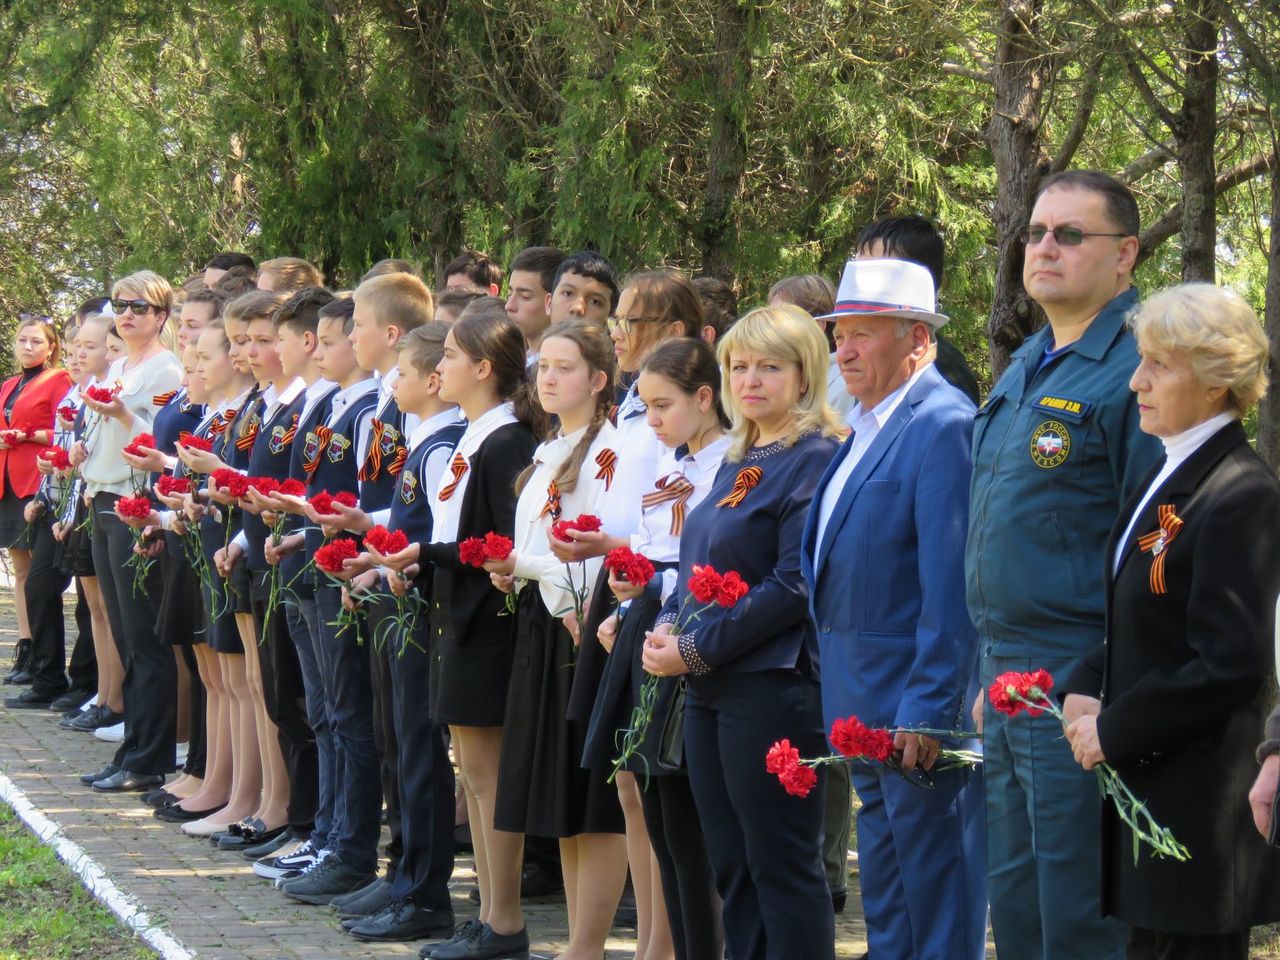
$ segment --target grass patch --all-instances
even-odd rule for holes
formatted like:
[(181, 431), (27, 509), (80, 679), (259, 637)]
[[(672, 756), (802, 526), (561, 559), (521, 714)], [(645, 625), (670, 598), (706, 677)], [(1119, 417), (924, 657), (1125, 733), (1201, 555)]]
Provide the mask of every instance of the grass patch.
[(72, 872), (19, 821), (9, 808), (0, 805), (0, 960), (154, 960), (155, 955), (120, 924), (113, 915), (86, 892)]

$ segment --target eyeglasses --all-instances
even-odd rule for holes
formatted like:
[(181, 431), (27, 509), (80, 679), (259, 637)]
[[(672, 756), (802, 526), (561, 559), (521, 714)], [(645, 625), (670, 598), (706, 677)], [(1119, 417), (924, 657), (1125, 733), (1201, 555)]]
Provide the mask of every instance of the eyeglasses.
[(669, 318), (657, 317), (634, 317), (610, 316), (606, 322), (610, 331), (619, 331), (625, 335), (630, 333), (632, 325), (641, 323), (658, 322), (664, 322)]
[(127, 310), (138, 316), (145, 315), (149, 310), (156, 309), (154, 305), (144, 299), (122, 300), (124, 299), (112, 299), (111, 304), (112, 308), (116, 315), (123, 315)]
[(1035, 246), (1042, 242), (1046, 235), (1052, 234), (1056, 244), (1060, 246), (1078, 246), (1088, 237), (1103, 237), (1124, 238), (1131, 235), (1124, 233), (1113, 233), (1087, 232), (1075, 227), (1058, 226), (1051, 229), (1041, 226), (1032, 225), (1023, 228), (1020, 232), (1019, 237), (1022, 243), (1027, 246)]

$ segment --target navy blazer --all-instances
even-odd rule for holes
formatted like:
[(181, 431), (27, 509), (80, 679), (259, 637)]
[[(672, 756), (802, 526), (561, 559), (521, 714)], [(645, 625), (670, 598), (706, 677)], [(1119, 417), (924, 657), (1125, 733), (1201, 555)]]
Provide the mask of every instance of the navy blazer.
[(852, 471), (826, 527), (822, 543), (815, 543), (823, 493), (854, 439), (850, 437), (826, 471), (814, 495), (803, 538), (801, 562), (810, 597), (810, 611), (819, 631), (825, 723), (854, 713), (871, 726), (965, 729), (966, 706), (976, 691), (978, 640), (966, 608), (964, 558), (967, 530), (974, 404), (930, 366), (908, 391)]

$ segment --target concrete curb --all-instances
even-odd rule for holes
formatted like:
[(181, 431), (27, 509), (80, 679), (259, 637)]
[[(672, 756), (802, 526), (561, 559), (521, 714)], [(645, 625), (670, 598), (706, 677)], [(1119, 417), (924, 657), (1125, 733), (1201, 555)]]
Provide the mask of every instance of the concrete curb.
[(23, 791), (6, 776), (0, 772), (0, 799), (10, 806), (18, 817), (76, 874), (88, 892), (165, 960), (191, 960), (197, 955), (151, 920), (132, 897), (122, 891), (110, 878), (98, 863), (79, 845), (67, 837), (60, 826), (32, 804)]

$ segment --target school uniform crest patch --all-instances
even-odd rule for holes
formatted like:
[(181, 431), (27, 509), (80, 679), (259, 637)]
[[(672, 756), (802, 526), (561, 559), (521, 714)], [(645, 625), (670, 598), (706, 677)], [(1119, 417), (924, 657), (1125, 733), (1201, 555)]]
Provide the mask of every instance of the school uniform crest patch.
[(331, 463), (339, 463), (345, 458), (347, 450), (352, 446), (351, 440), (340, 434), (334, 434), (330, 439), (326, 451), (326, 455)]
[(399, 486), (399, 494), (401, 501), (405, 504), (410, 504), (414, 502), (416, 498), (416, 489), (418, 485), (417, 479), (413, 472), (405, 469), (401, 474)]

